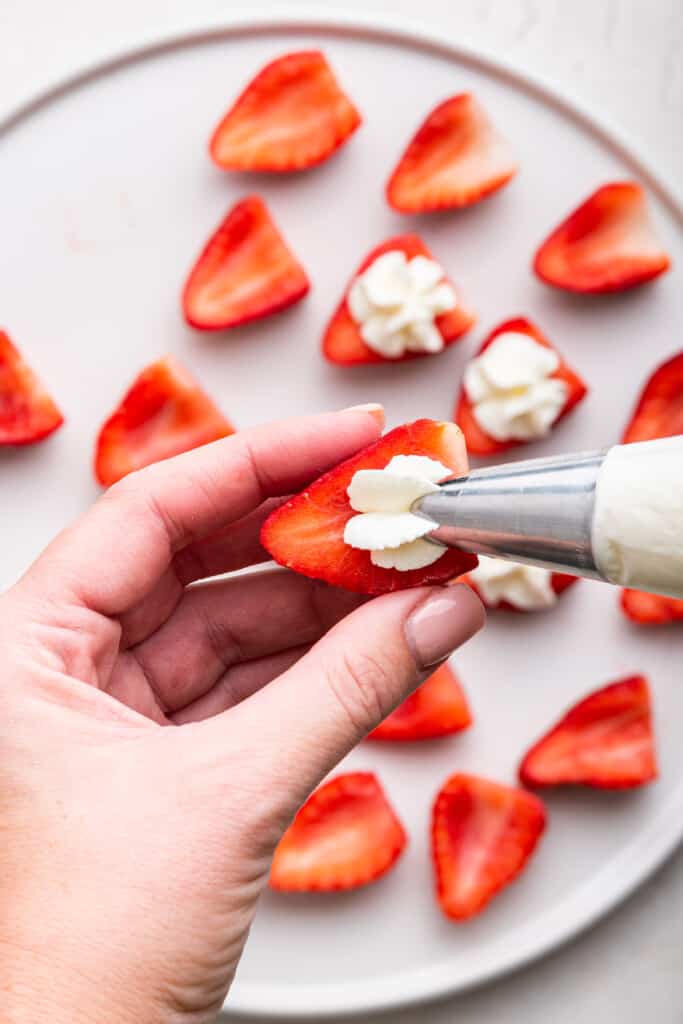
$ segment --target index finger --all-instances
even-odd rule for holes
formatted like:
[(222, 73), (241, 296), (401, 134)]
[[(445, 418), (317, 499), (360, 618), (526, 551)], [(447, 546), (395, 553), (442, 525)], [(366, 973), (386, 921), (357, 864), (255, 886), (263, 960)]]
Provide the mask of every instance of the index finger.
[(381, 431), (384, 420), (382, 406), (368, 405), (328, 414), (294, 418), (248, 429), (195, 450), (139, 470), (114, 485), (76, 524), (59, 535), (27, 575), (40, 578), (50, 592), (63, 585), (84, 605), (105, 615), (118, 615), (143, 598), (170, 563), (174, 555), (186, 545), (220, 529), (259, 506), (267, 498), (294, 492), (324, 471), (373, 442)]

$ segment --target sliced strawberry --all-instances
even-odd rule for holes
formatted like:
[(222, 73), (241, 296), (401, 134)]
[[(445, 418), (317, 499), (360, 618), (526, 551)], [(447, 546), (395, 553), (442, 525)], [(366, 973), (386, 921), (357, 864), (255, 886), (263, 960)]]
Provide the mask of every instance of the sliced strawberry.
[(550, 285), (574, 292), (599, 293), (623, 290), (643, 284), (669, 269), (670, 259), (657, 240), (648, 214), (645, 192), (639, 184), (632, 182), (617, 182), (602, 186), (574, 211), (553, 231), (536, 252), (533, 267), (537, 276)]
[(276, 849), (271, 867), (270, 884), (273, 889), (288, 891), (330, 891), (357, 888), (376, 880), (391, 868), (404, 850), (408, 838), (375, 774), (357, 772), (337, 776), (318, 788), (301, 808)]
[(401, 704), (369, 735), (368, 739), (394, 741), (411, 741), (436, 738), (461, 731), (469, 727), (473, 721), (465, 695), (449, 664), (443, 664), (410, 696)]
[(95, 474), (102, 486), (109, 486), (130, 472), (234, 433), (234, 428), (180, 363), (172, 357), (167, 356), (148, 366), (140, 373), (114, 412), (103, 425), (98, 436), (95, 458)]
[(64, 421), (62, 414), (36, 375), (26, 363), (5, 332), (0, 331), (0, 446), (32, 444), (45, 438), (61, 426)]
[(356, 514), (350, 504), (347, 489), (357, 469), (383, 469), (396, 454), (413, 454), (431, 457), (453, 470), (454, 476), (467, 473), (467, 456), (461, 432), (452, 424), (423, 419), (396, 428), (376, 442), (322, 476), (271, 514), (262, 527), (261, 542), (277, 562), (305, 575), (323, 580), (351, 591), (374, 594), (432, 583), (440, 583), (466, 572), (477, 564), (476, 556), (450, 549), (435, 562), (425, 568), (407, 571), (381, 568), (372, 563), (369, 551), (353, 548), (343, 541), (346, 522)]
[[(404, 252), (408, 260), (421, 255), (433, 261), (433, 256), (425, 244), (417, 235), (408, 234), (390, 238), (373, 249), (360, 264), (350, 281), (344, 295), (325, 332), (323, 340), (323, 351), (326, 358), (332, 362), (345, 365), (391, 361), (396, 362), (422, 357), (430, 354), (425, 352), (408, 352), (396, 360), (388, 360), (365, 344), (361, 336), (358, 324), (352, 317), (348, 303), (348, 295), (352, 282), (380, 256), (387, 252), (396, 250)], [(458, 303), (454, 309), (436, 318), (435, 322), (447, 346), (462, 337), (476, 321), (476, 316), (463, 302), (457, 288), (447, 276), (443, 278), (456, 290)]]
[(191, 326), (204, 330), (222, 330), (279, 312), (303, 298), (310, 288), (308, 277), (279, 232), (263, 200), (255, 195), (244, 198), (234, 206), (201, 252), (185, 284), (182, 299), (184, 317)]
[(493, 126), (482, 106), (468, 93), (461, 93), (448, 99), (431, 111), (404, 152), (387, 185), (386, 193), (389, 204), (399, 212), (412, 213), (467, 206), (477, 202), (504, 186), (516, 174), (517, 166), (507, 143)]
[(649, 686), (644, 676), (633, 676), (607, 686), (593, 693), (571, 708), (550, 731), (543, 736), (526, 754), (520, 766), (519, 777), (524, 784), (534, 786), (550, 786), (566, 784), (580, 784), (597, 788), (616, 789), (636, 787), (654, 780), (657, 776)]
[[(487, 608), (491, 609), (515, 612), (529, 613), (530, 609), (523, 609), (516, 606), (505, 600), (499, 602), (494, 604), (486, 600), (482, 593), (470, 576), (468, 576), (460, 582), (466, 583), (475, 591)], [(579, 577), (560, 573), (551, 573), (551, 585), (555, 594), (559, 596), (574, 584), (579, 581)]]
[(532, 794), (472, 775), (457, 774), (450, 777), (438, 794), (434, 805), (432, 823), (432, 849), (436, 875), (438, 901), (445, 915), (455, 920), (465, 920), (479, 913), (497, 893), (516, 878), (525, 867), (545, 828), (546, 816), (542, 802)]
[[(573, 409), (587, 395), (587, 387), (583, 380), (569, 366), (563, 359), (560, 353), (533, 323), (525, 318), (515, 318), (502, 323), (491, 332), (477, 353), (478, 356), (489, 347), (498, 336), (510, 332), (526, 334), (539, 344), (554, 350), (560, 359), (560, 366), (551, 376), (564, 382), (567, 386), (567, 399), (555, 422), (553, 427)], [(475, 416), (473, 406), (463, 386), (457, 403), (454, 418), (463, 431), (469, 453), (484, 456), (493, 455), (530, 442), (518, 440), (499, 441), (487, 434), (480, 426)]]
[(640, 625), (666, 625), (676, 622), (683, 621), (683, 600), (632, 589), (623, 589), (621, 596), (621, 606), (625, 615), (634, 622)]
[(631, 419), (623, 435), (622, 443), (639, 442), (683, 434), (683, 350), (657, 368), (647, 382), (641, 394)]
[(361, 123), (361, 116), (347, 95), (342, 91), (323, 53), (316, 51), (303, 51), (285, 55), (267, 64), (247, 86), (216, 128), (210, 142), (210, 154), (215, 163), (223, 169), (279, 172), (305, 169), (323, 161), (345, 142)]

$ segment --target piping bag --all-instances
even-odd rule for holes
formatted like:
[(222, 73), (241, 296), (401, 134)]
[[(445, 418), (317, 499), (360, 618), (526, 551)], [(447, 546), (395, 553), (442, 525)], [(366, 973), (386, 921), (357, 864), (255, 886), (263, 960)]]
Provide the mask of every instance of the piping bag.
[(434, 524), (425, 539), (442, 545), (669, 596), (683, 599), (683, 435), (658, 440), (616, 446), (598, 451), (515, 462), (473, 470), (468, 475), (441, 483), (438, 490), (418, 499), (410, 510)]

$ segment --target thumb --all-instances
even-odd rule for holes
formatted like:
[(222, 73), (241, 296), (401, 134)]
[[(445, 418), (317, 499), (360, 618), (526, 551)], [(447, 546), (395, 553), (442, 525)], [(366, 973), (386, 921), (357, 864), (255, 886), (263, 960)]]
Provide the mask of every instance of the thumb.
[(336, 626), (288, 671), (245, 702), (241, 708), (260, 744), (259, 769), (274, 773), (273, 778), (288, 779), (288, 795), (297, 807), (324, 775), (429, 675), (435, 666), (482, 628), (486, 617), (481, 602), (469, 587), (461, 584), (444, 588), (417, 588), (380, 597), (356, 609)]

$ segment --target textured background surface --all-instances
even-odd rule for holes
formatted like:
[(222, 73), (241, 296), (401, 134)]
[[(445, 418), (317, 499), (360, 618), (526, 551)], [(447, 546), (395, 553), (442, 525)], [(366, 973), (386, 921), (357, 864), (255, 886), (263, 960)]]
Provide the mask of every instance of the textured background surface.
[[(503, 57), (564, 87), (630, 134), (669, 179), (680, 181), (683, 171), (683, 5), (674, 0), (538, 0), (420, 0), (420, 24)], [(390, 1015), (395, 1024), (445, 1024), (456, 1019), (472, 1024), (496, 1021), (530, 1024), (573, 1024), (577, 1021), (631, 1024), (646, 1018), (661, 1024), (679, 1024), (683, 1017), (683, 976), (680, 968), (683, 945), (683, 851), (622, 908), (588, 934), (536, 966), (470, 995), (422, 1010)], [(39, 0), (2, 0), (0, 7), (0, 107), (5, 108), (65, 71), (182, 19), (238, 10), (237, 4), (199, 0), (190, 6), (183, 0), (121, 0), (116, 4), (94, 4), (88, 0), (62, 0), (58, 5)], [(416, 3), (406, 0), (346, 0), (345, 9), (416, 17)], [(289, 11), (291, 4), (274, 0), (267, 7)], [(252, 0), (251, 11), (267, 5)], [(316, 0), (320, 11), (332, 5)]]

